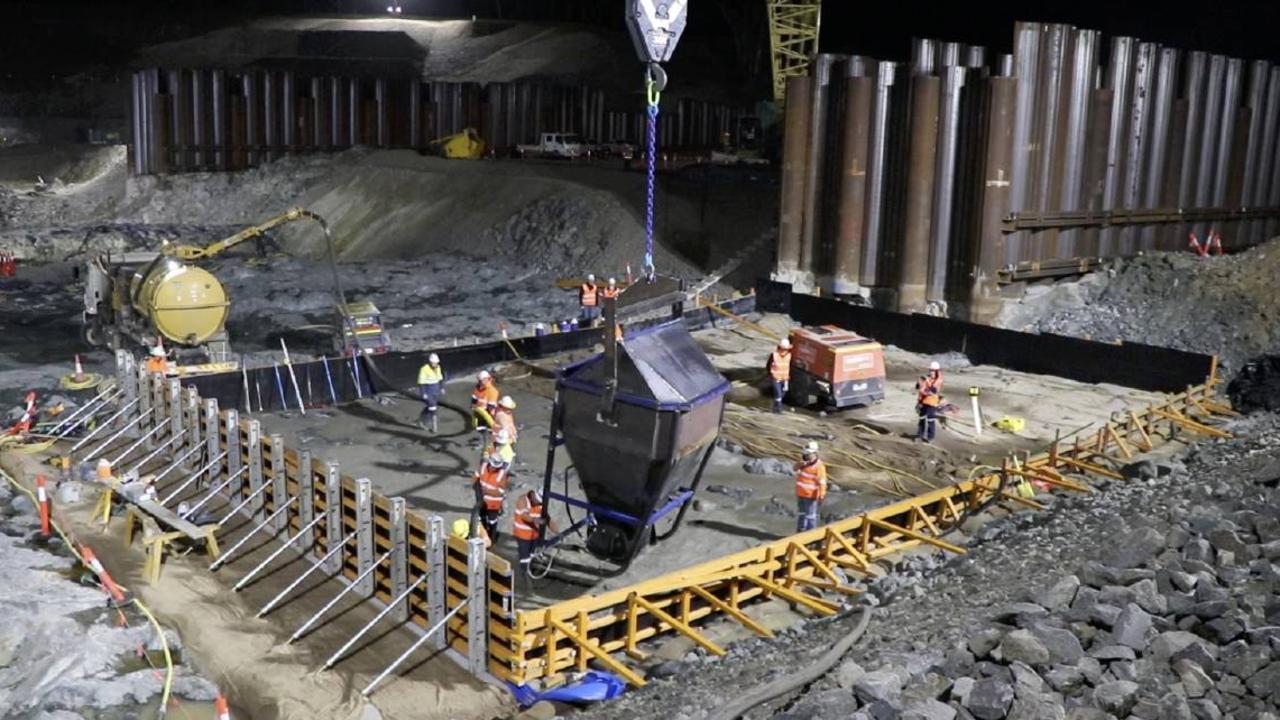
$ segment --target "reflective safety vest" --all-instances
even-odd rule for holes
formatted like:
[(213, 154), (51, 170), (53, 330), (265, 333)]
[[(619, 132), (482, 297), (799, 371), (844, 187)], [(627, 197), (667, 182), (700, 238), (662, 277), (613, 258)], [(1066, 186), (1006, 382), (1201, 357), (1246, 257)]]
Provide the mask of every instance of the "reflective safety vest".
[(476, 385), (472, 395), (472, 403), (473, 407), (484, 407), (490, 411), (497, 407), (500, 394), (498, 389), (491, 381), (481, 382)]
[(820, 459), (816, 459), (812, 462), (798, 467), (796, 479), (796, 497), (808, 499), (820, 499), (825, 497), (827, 486), (825, 465)]
[(594, 307), (598, 304), (597, 285), (584, 283), (581, 287), (581, 305), (584, 307)]
[(610, 288), (606, 286), (605, 288), (601, 289), (600, 294), (605, 298), (613, 298), (617, 297), (620, 292), (620, 289), (616, 287)]
[(939, 407), (941, 400), (941, 395), (931, 389), (921, 390), (921, 394), (919, 397), (919, 404), (928, 407)]
[(167, 362), (164, 358), (152, 356), (147, 359), (146, 366), (146, 371), (149, 373), (165, 373), (167, 370)]
[(485, 508), (491, 511), (501, 510), (505, 499), (506, 490), (508, 483), (506, 467), (496, 468), (486, 461), (481, 469), (475, 474), (476, 481), (479, 485)]
[(421, 366), (418, 376), (418, 385), (431, 385), (440, 383), (443, 379), (443, 371), (442, 367), (432, 365), (428, 363)]
[(770, 357), (770, 372), (772, 377), (775, 381), (782, 382), (789, 381), (791, 357), (791, 353), (775, 350)]
[(495, 432), (500, 429), (506, 429), (511, 444), (516, 444), (518, 435), (513, 413), (509, 410), (503, 407), (499, 406), (497, 410), (492, 414), (495, 421)]
[(513, 523), (513, 533), (516, 539), (530, 541), (537, 540), (539, 527), (541, 526), (543, 508), (542, 504), (532, 504), (526, 494), (517, 503)]

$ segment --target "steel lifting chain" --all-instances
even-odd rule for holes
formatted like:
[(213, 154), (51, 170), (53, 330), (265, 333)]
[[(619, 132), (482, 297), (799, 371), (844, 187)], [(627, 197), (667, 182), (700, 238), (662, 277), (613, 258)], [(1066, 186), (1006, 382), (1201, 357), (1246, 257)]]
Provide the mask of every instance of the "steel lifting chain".
[(646, 152), (647, 158), (646, 179), (645, 226), (645, 251), (642, 265), (644, 277), (653, 279), (655, 273), (654, 250), (655, 224), (655, 205), (656, 189), (655, 184), (657, 160), (657, 137), (660, 95), (666, 84), (666, 75), (657, 63), (647, 63), (645, 80), (647, 105), (647, 125)]

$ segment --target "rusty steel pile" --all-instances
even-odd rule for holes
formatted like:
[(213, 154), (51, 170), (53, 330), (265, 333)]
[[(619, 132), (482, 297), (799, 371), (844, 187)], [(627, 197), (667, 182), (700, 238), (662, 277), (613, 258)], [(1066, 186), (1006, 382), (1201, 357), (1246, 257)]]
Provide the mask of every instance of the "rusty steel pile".
[(1280, 230), (1280, 163), (1276, 159), (1280, 88), (1280, 66), (1167, 47), (1130, 37), (1103, 39), (1100, 32), (1061, 24), (1024, 22), (1015, 26), (1014, 53), (989, 60), (984, 48), (926, 39), (915, 40), (911, 63), (880, 61), (862, 56), (816, 55), (809, 75), (788, 80), (780, 222), (775, 278), (804, 289), (868, 297), (876, 304), (908, 311), (928, 310), (982, 319), (995, 309), (997, 271), (1019, 269), (1031, 277), (1056, 274), (1054, 268), (1081, 267), (1080, 259), (1131, 255), (1149, 249), (1182, 249), (1193, 231), (1201, 239), (1216, 230), (1228, 250), (1258, 243)]
[[(218, 68), (174, 69), (148, 68), (133, 73), (131, 110), (132, 172), (136, 174), (245, 169), (296, 152), (337, 151), (357, 146), (422, 149), (433, 139), (474, 127), (497, 152), (537, 140), (541, 132), (577, 132), (585, 139), (640, 141), (644, 136), (645, 111), (631, 98), (614, 98), (602, 90), (588, 86), (533, 82), (494, 82), (488, 83), (428, 81), (403, 74), (356, 76), (302, 74), (290, 70), (226, 69)], [(710, 147), (737, 123), (741, 111), (723, 103), (687, 98), (671, 99), (671, 109), (659, 118), (660, 143), (665, 147)]]

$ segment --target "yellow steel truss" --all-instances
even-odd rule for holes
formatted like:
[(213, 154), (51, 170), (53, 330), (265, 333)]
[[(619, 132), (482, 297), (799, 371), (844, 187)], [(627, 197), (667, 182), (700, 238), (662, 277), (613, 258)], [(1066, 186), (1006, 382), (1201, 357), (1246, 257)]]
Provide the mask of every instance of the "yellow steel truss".
[(786, 81), (788, 77), (803, 75), (807, 72), (810, 61), (817, 50), (821, 11), (821, 0), (766, 0), (769, 18), (772, 62), (772, 77), (775, 102), (781, 104), (785, 98)]

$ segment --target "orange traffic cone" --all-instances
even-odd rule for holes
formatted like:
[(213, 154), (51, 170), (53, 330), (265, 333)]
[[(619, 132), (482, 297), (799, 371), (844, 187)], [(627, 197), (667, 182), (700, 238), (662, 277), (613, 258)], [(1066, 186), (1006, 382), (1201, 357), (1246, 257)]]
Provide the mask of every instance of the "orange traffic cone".
[(215, 714), (216, 720), (231, 720), (228, 704), (224, 696), (220, 692), (216, 695), (215, 704)]
[(51, 532), (50, 523), (50, 506), (48, 494), (46, 486), (47, 480), (45, 476), (38, 474), (36, 479), (37, 485), (38, 510), (40, 515), (42, 536), (48, 538)]
[(125, 603), (128, 598), (124, 591), (117, 585), (91, 550), (87, 545), (81, 544), (81, 552), (85, 565), (95, 573), (104, 587), (116, 603)]

